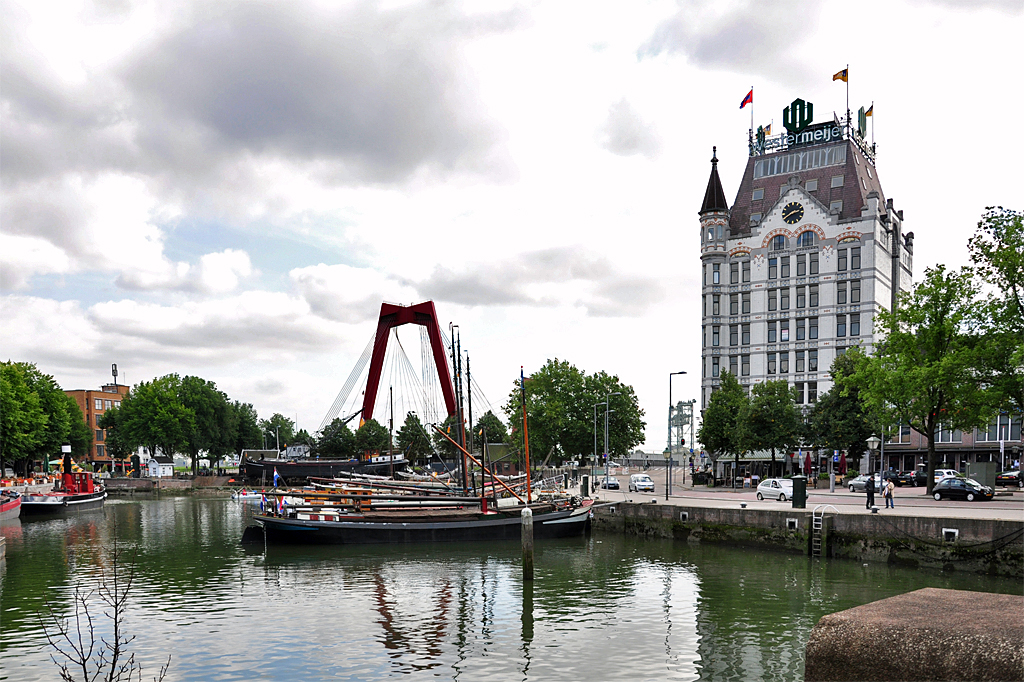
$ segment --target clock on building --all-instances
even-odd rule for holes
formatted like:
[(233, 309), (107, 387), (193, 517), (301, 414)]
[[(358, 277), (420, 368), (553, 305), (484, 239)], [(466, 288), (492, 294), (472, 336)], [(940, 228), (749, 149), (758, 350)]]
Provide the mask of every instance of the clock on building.
[(804, 208), (799, 202), (790, 202), (784, 206), (782, 213), (782, 217), (785, 223), (792, 225), (800, 221), (804, 215)]

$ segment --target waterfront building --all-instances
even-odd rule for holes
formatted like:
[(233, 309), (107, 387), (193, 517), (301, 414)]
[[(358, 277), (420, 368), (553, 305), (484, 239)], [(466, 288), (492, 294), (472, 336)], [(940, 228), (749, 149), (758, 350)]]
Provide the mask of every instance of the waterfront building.
[(87, 461), (93, 463), (97, 467), (114, 465), (111, 457), (106, 451), (105, 441), (106, 431), (99, 426), (100, 417), (107, 411), (116, 407), (120, 407), (121, 401), (129, 390), (129, 386), (116, 384), (107, 384), (96, 390), (88, 389), (66, 390), (66, 394), (75, 400), (82, 412), (85, 422), (93, 431), (94, 435), (92, 451)]

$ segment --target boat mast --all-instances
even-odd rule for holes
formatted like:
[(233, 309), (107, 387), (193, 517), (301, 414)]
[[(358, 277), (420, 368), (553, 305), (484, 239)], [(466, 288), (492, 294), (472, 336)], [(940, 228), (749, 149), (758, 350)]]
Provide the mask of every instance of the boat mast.
[(528, 506), (532, 498), (530, 464), (528, 436), (528, 425), (525, 386), (525, 378), (522, 365), (521, 367), (521, 388), (523, 419), (524, 441), (524, 448), (526, 475), (526, 482), (527, 504)]

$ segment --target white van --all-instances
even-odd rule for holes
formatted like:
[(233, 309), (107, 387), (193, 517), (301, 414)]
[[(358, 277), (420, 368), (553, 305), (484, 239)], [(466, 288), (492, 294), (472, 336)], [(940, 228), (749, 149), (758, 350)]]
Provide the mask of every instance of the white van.
[(644, 491), (649, 492), (654, 492), (655, 489), (653, 481), (649, 475), (641, 473), (642, 474), (634, 474), (630, 476), (629, 487), (629, 491), (633, 491), (640, 492)]

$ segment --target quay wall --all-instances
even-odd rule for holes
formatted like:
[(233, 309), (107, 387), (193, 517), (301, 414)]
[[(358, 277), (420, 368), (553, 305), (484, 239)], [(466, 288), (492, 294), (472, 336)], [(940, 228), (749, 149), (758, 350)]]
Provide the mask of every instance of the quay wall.
[[(973, 572), (1024, 578), (1024, 522), (988, 519), (921, 517), (869, 514), (825, 514), (822, 535), (822, 556), (826, 558), (844, 558), (867, 561), (882, 561), (916, 567)], [(805, 509), (728, 509), (624, 502), (595, 508), (594, 529), (646, 537), (673, 538), (690, 542), (716, 542), (757, 547), (810, 555), (812, 544), (812, 512)]]

